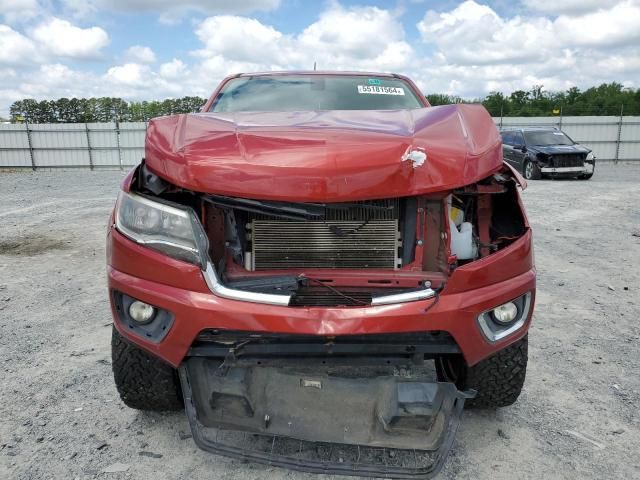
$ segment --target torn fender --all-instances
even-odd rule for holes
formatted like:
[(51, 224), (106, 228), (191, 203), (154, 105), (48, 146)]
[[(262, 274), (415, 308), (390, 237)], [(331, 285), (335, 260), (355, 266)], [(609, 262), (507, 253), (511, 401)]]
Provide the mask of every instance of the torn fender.
[(146, 165), (153, 172), (174, 184), (193, 191), (248, 198), (304, 202), (338, 202), (423, 194), (456, 188), (476, 182), (499, 170), (502, 165), (501, 138), (488, 112), (481, 105), (447, 105), (410, 110), (368, 111), (201, 113), (158, 118), (150, 121), (145, 144)]

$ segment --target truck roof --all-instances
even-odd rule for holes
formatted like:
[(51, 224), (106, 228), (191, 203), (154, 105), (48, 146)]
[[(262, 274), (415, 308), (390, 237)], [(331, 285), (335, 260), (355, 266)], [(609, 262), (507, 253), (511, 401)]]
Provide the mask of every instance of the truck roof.
[(298, 75), (317, 75), (346, 76), (370, 76), (394, 78), (406, 78), (404, 75), (389, 73), (362, 71), (342, 71), (320, 70), (285, 70), (283, 71), (267, 71), (259, 72), (241, 73), (236, 76), (240, 77), (257, 76), (275, 76)]

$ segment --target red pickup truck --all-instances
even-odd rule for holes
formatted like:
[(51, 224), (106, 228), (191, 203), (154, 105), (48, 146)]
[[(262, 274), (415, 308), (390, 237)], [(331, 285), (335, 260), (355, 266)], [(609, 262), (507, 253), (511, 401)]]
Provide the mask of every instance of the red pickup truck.
[(535, 297), (535, 272), (531, 232), (518, 191), (526, 182), (503, 161), (501, 136), (482, 105), (430, 106), (415, 84), (403, 75), (316, 71), (243, 74), (226, 77), (199, 113), (155, 118), (148, 125), (144, 160), (125, 177), (108, 226), (107, 253), (109, 296), (113, 313), (113, 372), (119, 393), (126, 406), (145, 410), (186, 409), (196, 444), (210, 452), (311, 472), (403, 478), (429, 478), (439, 471), (450, 447), (464, 406), (496, 408), (515, 403), (523, 387), (527, 362), (527, 338)]

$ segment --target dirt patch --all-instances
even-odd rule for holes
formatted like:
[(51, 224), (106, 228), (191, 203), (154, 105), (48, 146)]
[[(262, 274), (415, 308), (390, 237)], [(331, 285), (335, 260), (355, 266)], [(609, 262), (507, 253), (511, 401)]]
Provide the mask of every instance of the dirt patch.
[(45, 253), (51, 250), (61, 250), (69, 247), (69, 241), (65, 241), (47, 236), (35, 235), (28, 235), (6, 239), (0, 239), (0, 255), (33, 256)]

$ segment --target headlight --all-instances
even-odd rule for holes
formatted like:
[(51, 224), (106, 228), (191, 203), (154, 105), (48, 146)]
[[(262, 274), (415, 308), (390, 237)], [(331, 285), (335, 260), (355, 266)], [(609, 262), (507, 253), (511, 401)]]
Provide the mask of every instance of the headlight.
[(202, 266), (206, 265), (206, 253), (209, 246), (203, 230), (193, 211), (185, 207), (170, 205), (154, 201), (140, 195), (130, 194), (120, 191), (116, 205), (115, 220), (117, 230), (132, 240), (174, 258)]
[(586, 158), (587, 161), (591, 161), (595, 160), (595, 156), (593, 152), (589, 152)]

